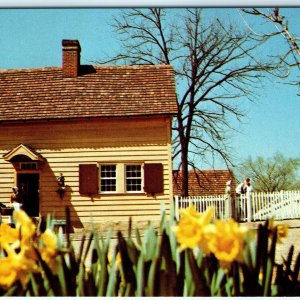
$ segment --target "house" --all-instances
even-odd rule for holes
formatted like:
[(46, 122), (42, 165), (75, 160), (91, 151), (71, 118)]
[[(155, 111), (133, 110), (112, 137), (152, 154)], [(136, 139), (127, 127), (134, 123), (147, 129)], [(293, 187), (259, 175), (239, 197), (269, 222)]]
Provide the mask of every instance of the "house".
[[(226, 183), (230, 180), (232, 180), (232, 191), (234, 191), (234, 186), (235, 182), (232, 171), (228, 170), (189, 170), (188, 175), (189, 176), (188, 183), (188, 188), (189, 196), (211, 196), (220, 195), (225, 193)], [(173, 194), (180, 196), (181, 194), (182, 179), (182, 175), (181, 171), (175, 170), (173, 172)]]
[(79, 64), (81, 48), (78, 40), (62, 40), (62, 66), (30, 69), (4, 70), (0, 72), (0, 202), (8, 205), (12, 187), (17, 185), (22, 192), (23, 208), (32, 217), (45, 216), (49, 213), (54, 214), (56, 219), (65, 220), (65, 206), (70, 207), (71, 221), (74, 228), (89, 228), (92, 222), (104, 226), (115, 224), (128, 223), (129, 217), (136, 223), (159, 219), (162, 203), (168, 210), (172, 197), (171, 121), (177, 110), (173, 69), (169, 65), (127, 66), (92, 66)]

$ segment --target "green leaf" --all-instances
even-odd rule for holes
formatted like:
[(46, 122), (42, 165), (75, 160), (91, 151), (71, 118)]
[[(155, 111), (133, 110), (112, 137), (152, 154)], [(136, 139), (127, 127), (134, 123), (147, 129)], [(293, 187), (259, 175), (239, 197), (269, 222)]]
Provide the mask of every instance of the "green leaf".
[(31, 274), (30, 275), (30, 282), (32, 287), (32, 291), (33, 295), (31, 296), (44, 296), (40, 294), (39, 291), (39, 284), (37, 283), (33, 273)]
[(130, 290), (128, 291), (126, 286), (126, 290), (125, 294), (131, 296), (133, 296), (134, 291), (136, 288), (136, 280), (132, 264), (132, 262), (129, 257), (126, 242), (123, 237), (120, 231), (118, 233), (118, 241), (119, 249), (121, 257), (121, 262), (123, 273), (125, 280), (126, 284), (130, 284)]
[(182, 252), (183, 256), (183, 261), (182, 265), (184, 266), (184, 280), (183, 295), (184, 297), (193, 296), (195, 295), (195, 283), (193, 278), (193, 274), (188, 259), (187, 251), (183, 251), (185, 252)]
[(297, 282), (299, 277), (300, 263), (300, 254), (299, 252), (295, 263), (293, 272), (292, 277), (292, 279), (295, 285)]
[(86, 260), (89, 252), (90, 250), (91, 245), (93, 240), (94, 234), (95, 233), (91, 233), (89, 237), (87, 247), (86, 245), (85, 253), (83, 257), (82, 263), (85, 263)]
[(156, 255), (157, 251), (157, 236), (154, 229), (152, 224), (149, 224), (149, 225), (146, 231), (145, 230), (144, 241), (144, 245), (143, 252), (145, 255), (145, 260), (149, 260), (153, 259)]
[(85, 296), (85, 287), (84, 289), (85, 283), (85, 268), (83, 264), (81, 264), (79, 270), (78, 277), (77, 281), (78, 280), (77, 292), (77, 296)]
[(294, 246), (292, 245), (289, 250), (289, 251), (285, 265), (286, 265), (286, 271), (288, 274), (291, 270), (292, 259), (294, 251)]
[(84, 234), (83, 234), (81, 238), (81, 240), (79, 250), (77, 257), (77, 262), (79, 266), (80, 264), (83, 259), (83, 253), (85, 241), (85, 237), (86, 238)]
[(211, 285), (211, 296), (222, 296), (220, 295), (221, 289), (221, 283), (225, 275), (225, 274), (222, 268), (219, 268), (216, 273), (213, 274)]
[(146, 294), (145, 296), (159, 296), (158, 292), (159, 288), (158, 286), (159, 284), (158, 278), (159, 276), (159, 266), (161, 262), (161, 259), (159, 258), (155, 258), (151, 260), (151, 264), (147, 283)]
[(188, 262), (190, 267), (193, 280), (193, 282), (195, 285), (195, 296), (210, 296), (210, 292), (208, 287), (205, 281), (203, 274), (203, 269), (199, 268), (198, 269), (197, 263), (194, 256), (193, 252), (189, 249), (187, 249), (186, 252), (187, 252)]
[(271, 284), (272, 280), (273, 264), (271, 258), (268, 258), (267, 261), (266, 268), (266, 272), (264, 278), (263, 295), (264, 296), (271, 296)]
[(226, 296), (233, 297), (234, 293), (233, 292), (234, 281), (233, 277), (227, 277), (226, 283), (225, 284), (225, 288)]
[(263, 296), (271, 296), (271, 286), (273, 274), (273, 270), (275, 262), (275, 254), (277, 238), (277, 228), (275, 227), (271, 245), (269, 254), (267, 259), (266, 266), (265, 271), (264, 269), (263, 288)]
[(163, 258), (162, 263), (165, 263), (164, 271), (163, 275), (166, 279), (167, 281), (166, 296), (175, 296), (182, 293), (183, 287), (183, 282), (178, 281), (177, 279), (177, 275), (176, 264), (173, 260), (172, 258), (171, 247), (169, 237), (166, 233), (166, 231), (163, 231), (161, 239), (159, 257)]
[[(108, 281), (108, 273), (107, 269), (108, 261), (107, 254), (108, 256), (108, 249), (103, 249), (102, 253), (98, 255), (100, 255), (100, 266), (101, 266), (100, 270), (99, 279), (97, 284), (98, 288), (98, 291), (97, 296), (105, 296), (106, 292), (107, 285)], [(99, 261), (98, 264), (99, 266)]]
[(137, 245), (141, 251), (142, 247), (142, 240), (138, 229), (136, 226), (135, 230), (135, 234)]
[(114, 256), (111, 267), (111, 271), (109, 275), (106, 291), (105, 297), (114, 297), (118, 295), (115, 295), (115, 287), (117, 279), (116, 266), (116, 260)]
[(68, 272), (66, 264), (64, 260), (64, 258), (62, 254), (59, 255), (60, 262), (60, 266), (58, 272), (58, 276), (60, 288), (62, 292), (62, 296), (68, 296), (67, 282), (70, 280), (67, 276)]
[(136, 271), (137, 286), (135, 294), (135, 296), (141, 297), (146, 295), (144, 295), (145, 283), (145, 277), (146, 275), (144, 271), (144, 260), (142, 254), (141, 254), (138, 259), (138, 261)]
[(36, 248), (35, 251), (38, 257), (39, 261), (40, 264), (44, 272), (45, 276), (46, 284), (48, 285), (49, 289), (48, 296), (62, 296), (62, 292), (61, 287), (58, 280), (58, 277), (53, 275), (51, 270), (48, 266), (43, 260), (38, 250)]

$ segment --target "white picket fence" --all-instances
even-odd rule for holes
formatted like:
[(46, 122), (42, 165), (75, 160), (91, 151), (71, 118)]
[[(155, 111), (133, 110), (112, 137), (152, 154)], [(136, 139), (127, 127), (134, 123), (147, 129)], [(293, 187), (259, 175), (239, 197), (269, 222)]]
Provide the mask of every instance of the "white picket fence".
[(179, 210), (186, 208), (193, 204), (198, 212), (203, 212), (209, 207), (214, 207), (214, 218), (226, 219), (230, 218), (231, 214), (231, 210), (230, 199), (227, 195), (218, 195), (216, 196), (193, 196), (185, 197), (175, 196), (174, 201), (175, 199), (175, 211), (177, 219), (179, 219)]
[[(177, 218), (179, 218), (179, 211), (181, 208), (185, 208), (192, 204), (196, 207), (197, 211), (201, 212), (205, 211), (208, 207), (213, 206), (215, 209), (214, 216), (215, 218), (226, 219), (231, 218), (233, 213), (240, 221), (260, 221), (272, 218), (277, 220), (288, 219), (295, 219), (300, 218), (300, 191), (280, 191), (282, 192), (264, 193), (251, 193), (242, 195), (235, 197), (234, 201), (227, 195), (192, 197), (183, 197), (175, 196), (175, 210)], [(230, 207), (232, 202), (234, 203), (234, 208)]]
[[(288, 219), (295, 219), (300, 218), (300, 191), (279, 191), (281, 192), (265, 193), (251, 193), (248, 198), (248, 195), (242, 195), (236, 199), (236, 203), (239, 206), (238, 211), (238, 215), (240, 216), (240, 220), (245, 221), (249, 219), (253, 221), (262, 220), (273, 218), (277, 220)], [(251, 206), (250, 212), (249, 210), (249, 201)]]

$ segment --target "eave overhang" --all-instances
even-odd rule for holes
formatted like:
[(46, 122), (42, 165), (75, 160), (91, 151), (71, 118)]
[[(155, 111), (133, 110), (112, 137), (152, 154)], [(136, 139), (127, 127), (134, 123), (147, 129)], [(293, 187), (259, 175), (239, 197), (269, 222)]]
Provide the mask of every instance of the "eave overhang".
[(30, 160), (38, 162), (44, 162), (45, 160), (42, 156), (29, 146), (22, 144), (19, 145), (11, 150), (7, 153), (3, 155), (3, 159), (10, 162), (16, 157), (19, 156), (25, 156), (29, 158)]

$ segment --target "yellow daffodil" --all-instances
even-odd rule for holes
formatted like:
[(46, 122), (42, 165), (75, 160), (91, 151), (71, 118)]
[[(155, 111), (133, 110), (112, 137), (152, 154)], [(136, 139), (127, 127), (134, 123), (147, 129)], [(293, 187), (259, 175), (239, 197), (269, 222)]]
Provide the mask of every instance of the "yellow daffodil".
[(1, 264), (0, 273), (0, 286), (5, 289), (9, 288), (16, 280), (17, 278), (17, 274), (16, 270), (12, 269), (11, 266), (11, 259), (4, 257), (5, 258), (0, 258), (0, 266)]
[(274, 234), (276, 227), (277, 229), (277, 241), (278, 243), (282, 243), (282, 238), (283, 238), (287, 237), (288, 233), (288, 225), (284, 224), (280, 224), (276, 226), (273, 219), (272, 219), (270, 220), (269, 221), (268, 227), (270, 234), (270, 238), (272, 238)]
[(203, 213), (198, 213), (195, 209), (193, 205), (188, 208), (180, 211), (181, 217), (178, 225), (173, 228), (175, 234), (180, 245), (179, 251), (183, 250), (187, 248), (193, 249), (200, 244), (203, 244), (202, 247), (206, 251), (204, 238), (205, 238), (203, 234), (205, 226), (206, 226), (211, 222), (213, 215), (213, 208), (209, 208), (208, 210)]
[(281, 243), (282, 243), (282, 240), (280, 239), (287, 237), (288, 235), (288, 225), (284, 224), (279, 224), (281, 225), (277, 225), (277, 234), (278, 242)]
[(57, 250), (57, 237), (53, 231), (49, 229), (46, 229), (44, 233), (41, 236), (41, 241), (43, 242), (43, 246), (39, 250), (41, 254), (42, 259), (45, 261), (52, 270), (52, 271), (56, 272), (58, 268), (57, 255), (58, 251)]
[(0, 248), (1, 246), (7, 243), (9, 244), (18, 241), (19, 237), (19, 232), (15, 228), (11, 228), (8, 224), (4, 223), (3, 223), (1, 224), (0, 225)]
[(36, 227), (29, 216), (22, 210), (17, 210), (19, 211), (15, 211), (13, 216), (16, 221), (16, 226), (17, 230), (20, 230), (21, 238), (23, 242), (27, 242), (28, 241), (32, 238), (36, 231)]
[(215, 256), (219, 261), (221, 266), (226, 269), (235, 260), (241, 260), (242, 251), (244, 246), (244, 239), (247, 228), (242, 227), (237, 223), (231, 219), (227, 221), (220, 220), (216, 220), (215, 223), (209, 226), (205, 229), (206, 240), (208, 241), (208, 248)]
[(17, 254), (10, 246), (6, 244), (4, 248), (8, 256), (0, 258), (0, 286), (4, 288), (8, 288), (9, 287), (18, 280), (22, 283), (23, 287), (25, 287), (29, 279), (29, 274), (38, 270), (35, 260), (28, 258), (26, 254), (26, 250), (22, 249)]
[(121, 262), (121, 255), (119, 251), (116, 256), (116, 270), (119, 270), (122, 260)]

